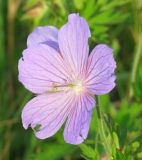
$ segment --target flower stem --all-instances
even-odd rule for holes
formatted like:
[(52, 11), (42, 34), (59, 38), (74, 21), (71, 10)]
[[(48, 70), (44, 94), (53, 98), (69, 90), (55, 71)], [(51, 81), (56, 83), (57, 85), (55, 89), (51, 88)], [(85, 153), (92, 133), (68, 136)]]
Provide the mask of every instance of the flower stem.
[(131, 85), (130, 83), (130, 87), (132, 87), (130, 89), (128, 98), (131, 98), (133, 95), (133, 86), (135, 82), (136, 78), (136, 74), (139, 62), (140, 62), (140, 58), (142, 53), (142, 34), (140, 34), (138, 41), (138, 43), (136, 47), (136, 50), (134, 58), (134, 62), (132, 68), (130, 80)]
[(102, 114), (100, 108), (100, 103), (99, 96), (97, 96), (96, 101), (96, 108), (97, 112), (98, 124), (100, 137), (106, 151), (108, 156), (111, 157), (111, 149), (107, 139), (106, 134), (104, 128), (104, 123)]

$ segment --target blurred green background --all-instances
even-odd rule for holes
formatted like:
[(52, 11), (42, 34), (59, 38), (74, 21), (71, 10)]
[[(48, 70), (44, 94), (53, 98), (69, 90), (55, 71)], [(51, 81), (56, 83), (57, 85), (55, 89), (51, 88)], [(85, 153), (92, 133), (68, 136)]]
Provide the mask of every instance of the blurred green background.
[(34, 96), (22, 86), (18, 81), (18, 68), (17, 70), (18, 61), (22, 54), (22, 50), (26, 48), (26, 40), (28, 35), (36, 26), (53, 25), (59, 28), (67, 21), (68, 14), (74, 12), (79, 12), (88, 22), (91, 30), (92, 36), (89, 41), (90, 45), (90, 51), (97, 43), (106, 43), (114, 49), (114, 56), (117, 62), (117, 68), (116, 72), (117, 78), (115, 89), (109, 94), (100, 97), (101, 108), (103, 112), (105, 131), (108, 143), (112, 152), (112, 160), (142, 160), (142, 62), (142, 30), (141, 26), (142, 20), (142, 0), (0, 0), (0, 160), (85, 160), (109, 160), (103, 147), (103, 143), (98, 134), (98, 125), (96, 115), (96, 108), (94, 111), (88, 138), (83, 144), (77, 146), (66, 144), (63, 139), (63, 127), (54, 137), (44, 140), (38, 140), (34, 135), (32, 130), (25, 131), (21, 122), (21, 112), (24, 105)]

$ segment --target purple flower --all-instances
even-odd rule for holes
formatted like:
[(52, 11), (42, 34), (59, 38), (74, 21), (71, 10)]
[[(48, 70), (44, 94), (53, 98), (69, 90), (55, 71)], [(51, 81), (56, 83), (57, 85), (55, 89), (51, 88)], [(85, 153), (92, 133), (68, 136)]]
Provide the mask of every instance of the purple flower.
[(80, 144), (87, 138), (91, 117), (92, 111), (95, 105), (94, 95), (99, 95), (108, 93), (115, 87), (115, 80), (114, 71), (116, 67), (111, 48), (104, 44), (97, 45), (92, 51), (90, 55), (89, 54), (88, 38), (91, 36), (87, 22), (77, 14), (70, 14), (68, 18), (68, 23), (66, 24), (59, 30), (52, 26), (38, 27), (29, 35), (27, 42), (27, 49), (23, 51), (23, 56), (19, 61), (18, 70), (19, 68), (19, 81), (29, 90), (38, 95), (27, 103), (22, 112), (22, 122), (25, 129), (30, 127), (34, 130), (36, 137), (43, 139), (47, 138), (55, 134), (61, 127), (66, 120), (67, 122), (64, 131), (64, 138), (67, 143), (76, 144)]

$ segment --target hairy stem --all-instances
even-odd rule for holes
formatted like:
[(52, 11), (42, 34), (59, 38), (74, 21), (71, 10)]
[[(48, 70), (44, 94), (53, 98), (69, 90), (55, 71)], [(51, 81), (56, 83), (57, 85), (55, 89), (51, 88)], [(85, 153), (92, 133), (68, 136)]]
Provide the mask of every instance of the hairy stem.
[(106, 151), (108, 156), (111, 157), (111, 148), (107, 140), (106, 134), (104, 128), (104, 122), (102, 114), (100, 109), (100, 105), (99, 96), (97, 96), (96, 101), (96, 108), (97, 112), (98, 124), (100, 137)]

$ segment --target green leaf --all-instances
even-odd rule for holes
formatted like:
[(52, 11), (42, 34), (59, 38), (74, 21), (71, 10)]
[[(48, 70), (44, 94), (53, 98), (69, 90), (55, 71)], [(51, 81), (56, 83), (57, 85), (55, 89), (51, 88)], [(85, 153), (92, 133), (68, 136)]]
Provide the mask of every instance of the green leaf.
[(85, 144), (80, 144), (82, 145), (79, 145), (82, 151), (84, 156), (90, 159), (94, 159), (97, 155), (97, 154), (94, 149), (93, 149)]
[(41, 124), (37, 124), (33, 129), (35, 130), (33, 131), (37, 131), (36, 132), (40, 130)]
[(91, 25), (95, 24), (106, 25), (112, 25), (116, 24), (121, 23), (124, 21), (127, 21), (125, 20), (129, 17), (129, 13), (124, 14), (120, 12), (118, 12), (114, 14), (115, 13), (111, 10), (108, 10), (108, 11), (100, 13), (101, 14), (98, 14), (92, 18), (90, 19), (90, 23)]
[(121, 0), (119, 1), (113, 1), (109, 3), (106, 3), (106, 5), (103, 5), (101, 9), (101, 11), (110, 10), (115, 9), (113, 8), (123, 6), (131, 2), (133, 0)]
[(137, 157), (140, 158), (142, 158), (142, 152), (138, 152), (140, 153), (137, 153)]
[(125, 155), (121, 152), (117, 150), (116, 151), (116, 155), (115, 156), (116, 160), (128, 160)]
[(88, 19), (93, 15), (96, 10), (97, 7), (94, 0), (89, 0), (88, 2), (87, 0), (85, 6), (81, 12), (81, 15), (87, 19)]
[(136, 141), (134, 142), (133, 142), (131, 146), (133, 151), (135, 152), (140, 146), (140, 142)]
[(82, 9), (84, 4), (85, 0), (78, 0), (80, 1), (76, 0), (73, 0), (74, 3), (76, 8), (78, 9)]
[(117, 149), (121, 148), (120, 147), (119, 144), (119, 140), (116, 132), (114, 132), (112, 133), (114, 142)]

